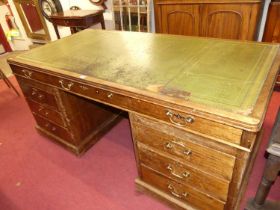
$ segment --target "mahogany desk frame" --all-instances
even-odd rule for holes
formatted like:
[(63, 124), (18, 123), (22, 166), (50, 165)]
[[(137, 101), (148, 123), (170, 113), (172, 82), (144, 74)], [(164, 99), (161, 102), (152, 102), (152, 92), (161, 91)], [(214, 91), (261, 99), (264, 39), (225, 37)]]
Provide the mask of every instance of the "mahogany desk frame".
[[(225, 115), (223, 119), (210, 113), (198, 111), (194, 113), (192, 108), (183, 106), (179, 103), (165, 99), (163, 95), (155, 95), (119, 86), (110, 82), (93, 78), (84, 79), (69, 71), (49, 70), (35, 65), (30, 61), (25, 61), (18, 58), (11, 58), (9, 63), (18, 80), (32, 112), (37, 122), (37, 130), (78, 155), (83, 153), (94, 144), (105, 130), (113, 124), (117, 115), (101, 105), (106, 105), (123, 110), (129, 113), (139, 178), (135, 179), (138, 189), (153, 195), (175, 208), (182, 209), (193, 209), (192, 206), (205, 210), (239, 210), (239, 205), (247, 185), (249, 175), (253, 165), (260, 142), (263, 127), (255, 127), (251, 124), (229, 118)], [(280, 55), (278, 51), (260, 93), (253, 111), (253, 116), (264, 117), (274, 86), (280, 63)], [(77, 135), (82, 141), (71, 141), (71, 135)], [(188, 162), (195, 165), (194, 169), (183, 162)], [(65, 122), (71, 129), (62, 129)], [(97, 129), (99, 133), (90, 133), (92, 128)], [(89, 115), (97, 110), (101, 115)], [(100, 120), (97, 126), (94, 118)], [(79, 117), (71, 116), (77, 112)], [(233, 143), (237, 139), (240, 145)], [(101, 104), (96, 106), (95, 101)], [(79, 133), (78, 128), (84, 131)], [(223, 138), (230, 139), (224, 142)], [(81, 123), (87, 126), (81, 127)], [(58, 122), (62, 126), (57, 126)]]

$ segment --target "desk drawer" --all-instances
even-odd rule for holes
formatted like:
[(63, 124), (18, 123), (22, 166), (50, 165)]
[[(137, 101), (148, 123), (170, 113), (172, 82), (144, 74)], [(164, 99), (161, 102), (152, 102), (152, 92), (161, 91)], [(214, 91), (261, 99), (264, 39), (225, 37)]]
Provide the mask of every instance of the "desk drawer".
[(111, 91), (106, 89), (85, 84), (72, 80), (46, 74), (17, 66), (12, 66), (13, 71), (17, 74), (25, 77), (34, 79), (54, 86), (67, 91), (91, 98), (104, 103), (115, 106), (119, 108), (137, 112), (166, 122), (184, 130), (197, 132), (213, 138), (218, 138), (226, 142), (230, 142), (235, 144), (240, 145), (242, 133), (242, 130), (220, 123), (199, 117), (192, 114), (184, 113), (176, 111), (171, 108), (157, 104), (148, 102), (141, 98), (133, 98), (125, 94), (121, 94), (118, 90)]
[(142, 180), (147, 183), (170, 195), (174, 197), (174, 198), (187, 203), (194, 207), (205, 210), (223, 210), (224, 208), (225, 202), (221, 201), (201, 192), (196, 190), (193, 188), (179, 183), (169, 179), (154, 171), (145, 166), (141, 166), (142, 176)]
[[(135, 141), (140, 142), (159, 151), (166, 153), (173, 156), (175, 158), (179, 158), (185, 163), (194, 167), (202, 170), (213, 175), (227, 180), (231, 180), (234, 166), (235, 162), (235, 157), (222, 152), (197, 143), (191, 138), (195, 138), (195, 135), (190, 135), (186, 132), (184, 139), (179, 138), (174, 135), (166, 134), (169, 133), (175, 133), (170, 127), (170, 131), (166, 130), (163, 132), (154, 129), (145, 125), (136, 123), (134, 126), (134, 137)], [(211, 140), (205, 139), (206, 142)]]
[(145, 165), (154, 170), (159, 172), (164, 175), (170, 178), (175, 180), (180, 183), (189, 185), (201, 191), (211, 195), (221, 200), (226, 201), (228, 193), (229, 185), (229, 181), (211, 175), (200, 170), (198, 170), (185, 164), (183, 164), (177, 160), (172, 159), (166, 155), (157, 153), (149, 148), (140, 143), (137, 143), (140, 163)]
[(58, 125), (63, 126), (61, 127), (66, 127), (66, 124), (64, 120), (63, 119), (62, 115), (58, 112), (45, 106), (33, 101), (29, 99), (27, 99), (27, 101), (32, 112), (53, 122)]
[(70, 132), (64, 128), (61, 127), (43, 118), (36, 114), (34, 114), (34, 116), (38, 125), (42, 128), (47, 131), (53, 135), (54, 135), (72, 144), (75, 143), (75, 142)]
[(68, 19), (70, 20), (64, 19), (53, 19), (52, 22), (57, 25), (59, 26), (74, 27), (79, 27), (86, 26), (85, 21), (81, 19)]
[(19, 83), (23, 93), (24, 93), (25, 97), (38, 103), (50, 106), (53, 109), (59, 110), (58, 105), (56, 98), (54, 94), (55, 92), (54, 88), (44, 85), (39, 84), (29, 79), (22, 78), (17, 76), (17, 79)]

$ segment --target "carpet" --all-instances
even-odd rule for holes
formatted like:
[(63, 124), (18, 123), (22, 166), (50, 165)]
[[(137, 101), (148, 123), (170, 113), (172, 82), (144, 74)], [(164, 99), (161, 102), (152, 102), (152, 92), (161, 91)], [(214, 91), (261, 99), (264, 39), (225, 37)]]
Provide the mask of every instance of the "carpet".
[[(15, 93), (5, 86), (4, 82), (0, 80), (0, 210), (144, 210), (166, 210), (170, 208), (157, 200), (136, 191), (134, 180), (137, 175), (130, 130), (128, 119), (124, 119), (112, 129), (93, 147), (83, 156), (78, 158), (72, 154), (38, 134), (34, 128), (35, 122), (23, 97), (17, 97)], [(264, 124), (265, 129), (264, 136), (242, 204), (243, 207), (248, 197), (253, 197), (261, 177), (265, 161), (263, 156), (280, 101), (280, 92), (274, 92)], [(270, 199), (280, 199), (280, 183), (278, 178), (269, 195)], [(14, 77), (11, 77), (12, 82), (19, 89)]]

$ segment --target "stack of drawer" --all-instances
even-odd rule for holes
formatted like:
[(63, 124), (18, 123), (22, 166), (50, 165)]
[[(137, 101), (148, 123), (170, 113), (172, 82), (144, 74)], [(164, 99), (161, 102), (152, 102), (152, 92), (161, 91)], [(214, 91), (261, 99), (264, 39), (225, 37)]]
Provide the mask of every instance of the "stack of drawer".
[(63, 113), (63, 109), (59, 102), (59, 94), (56, 89), (49, 86), (43, 85), (39, 83), (36, 83), (29, 79), (17, 77), (19, 83), (28, 103), (30, 108), (39, 127), (38, 128), (44, 131), (49, 135), (52, 135), (57, 138), (61, 141), (70, 144), (74, 144), (74, 138), (73, 134), (66, 123), (70, 121), (69, 120), (65, 112)]
[[(30, 108), (37, 123), (36, 128), (43, 134), (49, 137), (56, 142), (78, 155), (84, 152), (92, 146), (95, 142), (99, 140), (101, 136), (117, 122), (120, 111), (98, 103), (78, 96), (72, 93), (70, 84), (64, 88), (67, 92), (56, 87), (51, 84), (52, 81), (45, 81), (44, 79), (48, 78), (48, 75), (44, 75), (36, 71), (18, 66), (11, 65), (13, 72), (14, 72)], [(59, 78), (58, 81), (63, 81), (64, 78)]]
[(217, 210), (224, 209), (227, 201), (230, 183), (232, 179), (233, 171), (236, 158), (232, 155), (223, 152), (218, 149), (208, 147), (203, 144), (197, 142), (197, 138), (201, 141), (205, 140), (205, 142), (210, 140), (186, 132), (183, 138), (174, 135), (178, 129), (171, 126), (163, 125), (159, 122), (137, 115), (131, 114), (130, 119), (134, 129), (133, 136), (135, 144), (136, 155), (138, 160), (138, 166), (140, 179), (146, 183), (175, 198), (195, 208), (206, 210)]

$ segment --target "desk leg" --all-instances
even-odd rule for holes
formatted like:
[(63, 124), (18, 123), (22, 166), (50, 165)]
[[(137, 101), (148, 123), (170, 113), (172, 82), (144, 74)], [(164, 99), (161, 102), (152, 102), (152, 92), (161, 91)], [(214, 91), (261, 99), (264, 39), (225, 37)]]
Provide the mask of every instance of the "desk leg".
[(280, 168), (280, 157), (275, 156), (270, 154), (266, 163), (265, 170), (262, 179), (261, 183), (260, 183), (255, 197), (253, 201), (253, 206), (257, 207), (255, 208), (259, 208), (263, 205), (264, 205), (266, 198), (269, 192), (272, 185), (276, 179), (278, 175)]
[(53, 24), (54, 28), (56, 34), (58, 39), (60, 39), (60, 36), (57, 25), (55, 24)]
[(75, 27), (70, 27), (71, 34), (74, 34), (78, 32), (77, 28)]
[(103, 13), (101, 16), (101, 21), (100, 21), (102, 29), (105, 30), (106, 28), (105, 27), (105, 23)]

